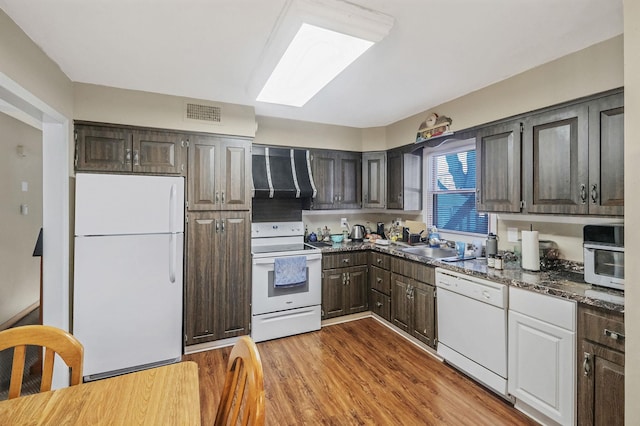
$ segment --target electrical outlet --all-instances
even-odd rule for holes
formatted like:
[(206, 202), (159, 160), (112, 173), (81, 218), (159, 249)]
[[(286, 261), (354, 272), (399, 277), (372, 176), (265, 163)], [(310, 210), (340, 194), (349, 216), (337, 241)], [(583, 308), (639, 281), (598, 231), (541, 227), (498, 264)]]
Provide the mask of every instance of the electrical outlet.
[(348, 224), (347, 226), (347, 218), (341, 218), (341, 227), (346, 228), (347, 228)]

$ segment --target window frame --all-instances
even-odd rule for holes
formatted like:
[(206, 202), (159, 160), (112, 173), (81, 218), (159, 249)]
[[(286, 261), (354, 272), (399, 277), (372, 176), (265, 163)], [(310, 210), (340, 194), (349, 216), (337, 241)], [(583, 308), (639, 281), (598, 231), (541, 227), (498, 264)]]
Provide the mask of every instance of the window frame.
[[(425, 207), (424, 216), (428, 226), (432, 226), (434, 217), (434, 194), (443, 193), (443, 191), (434, 190), (433, 185), (435, 181), (434, 176), (435, 171), (433, 157), (450, 154), (454, 154), (471, 150), (476, 150), (476, 142), (475, 137), (463, 140), (446, 140), (440, 145), (425, 152), (424, 161), (424, 169), (427, 171), (424, 175), (424, 205)], [(488, 213), (488, 226), (487, 233), (478, 233), (446, 229), (438, 229), (439, 233), (453, 234), (471, 237), (485, 237), (490, 232), (494, 232), (496, 226), (495, 215)], [(468, 193), (473, 192), (475, 197), (476, 187), (472, 189), (465, 189), (445, 191), (450, 194), (459, 193)]]

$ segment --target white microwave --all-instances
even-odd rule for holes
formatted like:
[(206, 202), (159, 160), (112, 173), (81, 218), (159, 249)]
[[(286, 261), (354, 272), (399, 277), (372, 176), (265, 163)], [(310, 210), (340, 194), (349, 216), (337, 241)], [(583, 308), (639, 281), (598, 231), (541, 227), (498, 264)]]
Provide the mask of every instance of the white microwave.
[(624, 225), (620, 224), (608, 224), (606, 225), (585, 225), (583, 232), (584, 262), (584, 277), (586, 282), (592, 284), (600, 286), (624, 290)]

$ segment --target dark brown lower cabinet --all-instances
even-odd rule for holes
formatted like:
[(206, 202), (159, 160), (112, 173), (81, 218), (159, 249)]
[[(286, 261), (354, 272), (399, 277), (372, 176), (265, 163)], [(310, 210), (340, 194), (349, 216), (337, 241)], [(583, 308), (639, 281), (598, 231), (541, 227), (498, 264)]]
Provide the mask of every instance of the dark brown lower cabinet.
[(435, 287), (431, 285), (416, 280), (396, 273), (391, 273), (391, 323), (402, 330), (426, 344), (434, 348), (436, 347), (436, 342), (435, 323), (436, 319), (435, 312)]
[(624, 365), (625, 361), (624, 346), (624, 316), (620, 314), (584, 305), (579, 305), (578, 340), (578, 424), (582, 426), (593, 425), (611, 426), (624, 425)]
[(247, 261), (250, 257), (250, 213), (246, 211), (237, 212), (189, 212), (187, 228), (187, 253), (185, 303), (185, 324), (186, 344), (190, 345), (249, 334), (251, 281), (251, 262)]
[(369, 278), (371, 290), (370, 293), (370, 310), (387, 321), (391, 322), (391, 300), (390, 296), (391, 292), (391, 276), (389, 268), (390, 260), (389, 256), (376, 253), (372, 253), (369, 269)]
[(367, 265), (356, 266), (343, 268), (323, 270), (322, 285), (322, 318), (326, 319), (365, 311), (369, 308), (368, 297)]

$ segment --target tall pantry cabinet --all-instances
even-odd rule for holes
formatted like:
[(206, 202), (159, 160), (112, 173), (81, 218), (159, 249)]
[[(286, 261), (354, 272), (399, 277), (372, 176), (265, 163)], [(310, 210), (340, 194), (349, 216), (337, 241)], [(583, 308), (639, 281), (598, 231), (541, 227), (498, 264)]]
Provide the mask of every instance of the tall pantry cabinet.
[(250, 288), (251, 276), (250, 263), (245, 260), (250, 256), (251, 160), (251, 140), (224, 136), (198, 135), (190, 138), (188, 150), (188, 179), (185, 321), (186, 346), (248, 334), (250, 319)]

